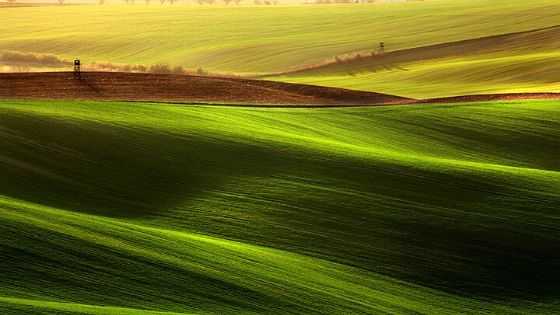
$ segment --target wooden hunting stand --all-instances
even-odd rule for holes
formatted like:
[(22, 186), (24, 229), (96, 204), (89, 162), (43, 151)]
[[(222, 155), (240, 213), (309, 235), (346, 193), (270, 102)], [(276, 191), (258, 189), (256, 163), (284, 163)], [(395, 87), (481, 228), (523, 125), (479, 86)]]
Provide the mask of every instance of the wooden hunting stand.
[(81, 63), (79, 59), (75, 59), (77, 60), (74, 60), (74, 78), (77, 79), (81, 79)]

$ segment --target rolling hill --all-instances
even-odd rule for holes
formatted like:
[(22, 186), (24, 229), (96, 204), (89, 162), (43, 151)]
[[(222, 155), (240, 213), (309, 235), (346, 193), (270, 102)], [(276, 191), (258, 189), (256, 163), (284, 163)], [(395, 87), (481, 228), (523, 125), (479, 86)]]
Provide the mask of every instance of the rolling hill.
[(71, 60), (79, 56), (85, 63), (106, 62), (126, 64), (153, 64), (164, 63), (195, 69), (201, 67), (208, 71), (244, 74), (261, 74), (282, 71), (332, 60), (337, 55), (371, 52), (381, 41), (386, 42), (388, 51), (393, 51), (495, 35), (538, 29), (558, 25), (560, 11), (555, 0), (524, 1), (520, 0), (437, 0), (430, 1), (364, 6), (340, 5), (329, 6), (227, 7), (208, 7), (143, 5), (127, 6), (72, 6), (26, 7), (1, 10), (0, 17), (4, 22), (0, 26), (0, 50), (42, 54), (52, 54), (62, 59)]
[[(154, 314), (560, 314), (560, 160), (560, 41), (560, 7), (557, 0), (429, 0), (404, 3), (364, 5), (279, 6), (97, 5), (0, 6), (0, 72), (16, 70), (29, 73), (0, 73), (0, 314)], [(69, 71), (74, 58), (81, 58), (86, 71), (78, 81)], [(372, 53), (380, 42), (387, 44), (385, 54)]]
[(560, 26), (555, 26), (530, 31), (506, 34), (395, 51), (382, 55), (364, 56), (326, 64), (311, 68), (285, 73), (275, 77), (276, 80), (334, 86), (364, 90), (374, 90), (420, 98), (449, 96), (478, 93), (531, 92), (560, 91), (560, 62), (560, 45), (557, 39), (560, 34)]
[(317, 106), (394, 104), (413, 101), (407, 98), (384, 94), (298, 84), (238, 78), (160, 74), (106, 72), (83, 72), (77, 79), (72, 72), (55, 72), (51, 73), (18, 73), (0, 74), (0, 99), (69, 99), (180, 102), (197, 102), (246, 106), (256, 105), (271, 106)]
[(557, 158), (560, 123), (559, 101), (531, 101), (465, 104), (409, 105), (368, 108), (306, 109), (277, 109), (188, 106), (167, 104), (78, 101), (1, 101), (0, 106), (0, 248), (0, 308), (3, 314), (257, 314), (345, 313), (438, 314), (552, 314), (560, 312), (560, 268), (559, 246), (560, 166)]
[[(555, 0), (524, 1), (520, 0), (431, 0), (377, 5), (278, 6), (274, 7), (240, 6), (234, 7), (214, 6), (106, 5), (56, 6), (5, 8), (0, 11), (0, 34), (0, 71), (67, 71), (71, 60), (78, 57), (92, 70), (125, 69), (133, 64), (148, 67), (160, 64), (184, 67), (194, 74), (197, 70), (220, 75), (263, 76), (273, 80), (379, 92), (415, 98), (445, 97), (467, 94), (527, 92), (559, 92), (558, 66), (559, 62), (558, 29), (560, 9)], [(368, 57), (377, 47), (379, 42), (385, 42), (388, 54), (382, 58)], [(333, 67), (334, 58), (349, 59), (359, 54), (364, 58)], [(325, 66), (320, 72), (315, 68)]]

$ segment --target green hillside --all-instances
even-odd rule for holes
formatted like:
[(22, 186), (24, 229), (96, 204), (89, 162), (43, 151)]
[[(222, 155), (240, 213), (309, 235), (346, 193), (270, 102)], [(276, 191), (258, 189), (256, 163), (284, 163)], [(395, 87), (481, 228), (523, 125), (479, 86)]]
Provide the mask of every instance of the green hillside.
[[(381, 92), (419, 98), (486, 93), (515, 92), (559, 92), (560, 45), (557, 40), (560, 10), (556, 0), (525, 1), (521, 0), (431, 0), (402, 3), (367, 5), (282, 6), (267, 7), (247, 6), (228, 6), (94, 5), (3, 8), (0, 12), (0, 71), (45, 71), (69, 69), (68, 61), (79, 56), (92, 70), (107, 70), (116, 64), (126, 71), (126, 65), (150, 65), (163, 64), (214, 73), (264, 76), (276, 80)], [(352, 58), (358, 54), (364, 57), (358, 62), (343, 62), (338, 66), (289, 74), (285, 73), (331, 63), (336, 59)], [(377, 48), (379, 42), (384, 42), (388, 53), (397, 53), (399, 58), (369, 57)], [(442, 53), (435, 53), (442, 47), (433, 45), (447, 45)], [(475, 40), (466, 45), (456, 41)], [(487, 39), (496, 35), (506, 36)]]
[(521, 0), (432, 0), (380, 5), (287, 6), (267, 7), (233, 7), (136, 5), (132, 6), (70, 6), (26, 7), (0, 10), (0, 50), (17, 51), (26, 53), (53, 54), (64, 59), (82, 58), (86, 62), (108, 62), (126, 64), (149, 64), (164, 63), (221, 72), (250, 73), (271, 73), (332, 60), (334, 56), (359, 52), (371, 52), (382, 41), (386, 42), (389, 51), (540, 28), (559, 24), (560, 10), (556, 0), (525, 1)]
[(553, 27), (528, 32), (516, 33), (398, 51), (379, 56), (364, 56), (360, 58), (349, 58), (341, 62), (333, 63), (318, 68), (271, 78), (276, 80), (300, 82), (362, 90), (379, 91), (420, 98), (448, 96), (467, 94), (480, 94), (502, 92), (527, 92), (560, 91), (560, 44), (557, 39), (560, 34), (560, 27)]
[(557, 158), (560, 129), (560, 102), (554, 101), (332, 109), (270, 109), (103, 102), (37, 101), (4, 101), (0, 103), (0, 266), (0, 309), (2, 314), (250, 314), (379, 313), (402, 314), (560, 314), (560, 271), (559, 248), (560, 165)]

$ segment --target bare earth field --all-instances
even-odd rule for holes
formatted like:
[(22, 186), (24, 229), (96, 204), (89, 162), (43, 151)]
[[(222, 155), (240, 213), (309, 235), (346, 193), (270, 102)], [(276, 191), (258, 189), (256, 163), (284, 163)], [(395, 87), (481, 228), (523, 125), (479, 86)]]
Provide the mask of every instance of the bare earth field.
[(22, 73), (0, 74), (0, 98), (9, 99), (75, 99), (108, 100), (193, 102), (239, 104), (274, 105), (366, 105), (403, 103), (413, 101), (404, 97), (375, 93), (299, 84), (231, 78), (158, 74), (99, 72), (82, 73), (81, 79), (76, 79), (71, 72), (58, 72), (56, 73)]
[(63, 99), (144, 101), (212, 103), (245, 106), (259, 105), (264, 106), (356, 106), (424, 103), (446, 103), (533, 99), (560, 99), (560, 93), (516, 93), (469, 95), (418, 100), (410, 98), (379, 93), (301, 84), (234, 78), (160, 74), (106, 72), (90, 72), (82, 73), (81, 79), (75, 79), (72, 72), (54, 72), (50, 73), (8, 73), (0, 74), (0, 99)]

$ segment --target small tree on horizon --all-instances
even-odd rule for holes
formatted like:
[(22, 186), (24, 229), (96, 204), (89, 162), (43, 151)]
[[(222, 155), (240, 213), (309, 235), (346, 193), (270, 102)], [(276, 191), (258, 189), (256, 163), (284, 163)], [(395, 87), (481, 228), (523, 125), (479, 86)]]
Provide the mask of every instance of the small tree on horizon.
[(385, 52), (385, 44), (384, 42), (380, 42), (379, 44), (378, 51), (377, 50), (378, 55), (383, 55)]
[(181, 66), (178, 66), (174, 67), (171, 71), (171, 73), (181, 75), (186, 73), (185, 69)]

